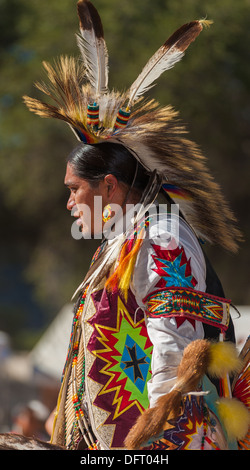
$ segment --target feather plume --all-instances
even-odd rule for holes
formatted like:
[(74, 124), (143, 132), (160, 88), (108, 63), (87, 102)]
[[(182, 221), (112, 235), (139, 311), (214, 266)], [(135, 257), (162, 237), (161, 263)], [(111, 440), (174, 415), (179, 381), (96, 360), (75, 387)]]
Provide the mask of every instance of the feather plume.
[(222, 246), (230, 251), (237, 251), (238, 243), (242, 240), (242, 236), (237, 226), (235, 218), (226, 201), (219, 186), (214, 180), (206, 163), (206, 159), (196, 144), (186, 137), (187, 130), (178, 117), (178, 113), (170, 106), (160, 107), (153, 99), (135, 109), (127, 126), (111, 138), (114, 143), (115, 139), (129, 149), (133, 149), (134, 154), (148, 171), (153, 172), (156, 168), (158, 175), (162, 176), (162, 182), (174, 185), (181, 189), (188, 197), (184, 200), (176, 200), (180, 207), (180, 211), (194, 230), (197, 236), (212, 243)]
[(134, 102), (136, 102), (138, 98), (146, 93), (149, 89), (153, 87), (156, 79), (165, 71), (170, 69), (178, 62), (182, 59), (185, 50), (187, 49), (191, 42), (195, 40), (202, 30), (204, 25), (208, 25), (210, 22), (202, 20), (200, 21), (194, 21), (184, 25), (177, 30), (174, 34), (170, 36), (167, 40), (156, 52), (147, 63), (140, 74), (130, 88), (129, 93), (129, 97), (128, 108), (131, 108)]
[(65, 57), (61, 56), (57, 62), (56, 60), (54, 66), (46, 62), (43, 62), (44, 69), (46, 70), (49, 80), (47, 84), (43, 82), (41, 83), (37, 83), (34, 85), (54, 102), (54, 105), (24, 96), (24, 101), (30, 110), (43, 117), (54, 117), (58, 119), (68, 120), (78, 120), (84, 123), (86, 120), (85, 116), (86, 112), (85, 108), (86, 104), (83, 99), (81, 88), (81, 82), (83, 81), (85, 74), (85, 70), (81, 64), (73, 58)]
[(104, 36), (102, 23), (98, 13), (92, 3), (87, 0), (80, 0), (77, 5), (80, 22), (80, 35), (77, 35), (77, 41), (86, 69), (86, 74), (88, 79), (96, 94), (96, 98), (103, 94), (108, 92), (108, 52)]
[(48, 77), (48, 83), (36, 83), (35, 86), (52, 100), (53, 104), (49, 103), (26, 96), (22, 97), (29, 110), (42, 117), (47, 118), (54, 118), (65, 121), (79, 138), (85, 142), (90, 143), (94, 143), (98, 141), (95, 135), (87, 127), (87, 114), (86, 112), (88, 103), (92, 101), (93, 95), (90, 86), (86, 85), (83, 87), (82, 83), (86, 75), (84, 66), (81, 62), (76, 60), (72, 57), (62, 56), (52, 65), (46, 62), (43, 62), (44, 69), (46, 70)]

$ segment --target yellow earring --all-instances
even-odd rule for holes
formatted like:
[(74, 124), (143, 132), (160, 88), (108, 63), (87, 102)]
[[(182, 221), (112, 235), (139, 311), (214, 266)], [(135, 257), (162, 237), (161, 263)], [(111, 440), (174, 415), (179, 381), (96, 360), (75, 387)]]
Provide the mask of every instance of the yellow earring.
[(103, 222), (105, 222), (105, 223), (109, 220), (110, 220), (112, 212), (112, 210), (110, 204), (109, 204), (105, 206), (103, 210), (102, 217)]

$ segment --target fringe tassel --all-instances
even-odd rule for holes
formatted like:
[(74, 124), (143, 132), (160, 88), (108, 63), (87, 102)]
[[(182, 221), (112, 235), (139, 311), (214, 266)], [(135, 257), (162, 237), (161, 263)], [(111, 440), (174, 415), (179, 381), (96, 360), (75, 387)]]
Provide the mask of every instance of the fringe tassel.
[(128, 298), (128, 292), (131, 279), (136, 261), (138, 253), (141, 247), (143, 241), (143, 237), (139, 236), (136, 240), (131, 250), (129, 250), (130, 246), (131, 240), (127, 240), (123, 246), (121, 251), (120, 258), (118, 266), (112, 275), (108, 279), (105, 285), (106, 289), (110, 292), (118, 290), (122, 293), (126, 302)]
[(244, 439), (248, 431), (250, 424), (250, 413), (246, 406), (242, 402), (235, 398), (221, 398), (217, 403), (217, 408), (220, 419), (223, 424), (226, 431), (229, 439), (232, 440), (234, 439), (239, 440)]
[(226, 341), (217, 342), (211, 343), (210, 350), (210, 359), (209, 363), (208, 372), (212, 377), (219, 378), (226, 377), (227, 374), (233, 374), (240, 371), (242, 367), (242, 362), (238, 355), (236, 347), (234, 344)]

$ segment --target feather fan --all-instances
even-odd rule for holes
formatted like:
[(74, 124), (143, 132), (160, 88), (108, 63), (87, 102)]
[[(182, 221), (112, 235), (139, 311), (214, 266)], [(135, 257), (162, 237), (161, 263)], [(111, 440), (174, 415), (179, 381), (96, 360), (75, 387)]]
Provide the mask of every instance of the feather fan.
[(80, 0), (77, 5), (80, 22), (80, 34), (77, 35), (77, 40), (86, 70), (87, 77), (96, 94), (96, 98), (103, 94), (108, 92), (108, 52), (105, 40), (104, 39), (104, 35), (102, 23), (98, 13), (92, 3), (87, 0)]

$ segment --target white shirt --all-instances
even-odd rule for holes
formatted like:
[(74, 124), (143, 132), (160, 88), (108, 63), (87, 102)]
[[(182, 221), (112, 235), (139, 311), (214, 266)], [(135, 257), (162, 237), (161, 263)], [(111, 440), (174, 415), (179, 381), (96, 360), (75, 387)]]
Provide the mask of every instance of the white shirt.
[[(206, 266), (204, 257), (198, 241), (191, 229), (183, 219), (172, 215), (170, 227), (169, 220), (170, 216), (163, 212), (159, 216), (155, 216), (149, 225), (148, 232), (149, 236), (144, 240), (135, 265), (132, 287), (139, 306), (145, 311), (145, 303), (143, 299), (149, 294), (156, 290), (158, 286), (189, 286), (205, 293), (206, 287)], [(148, 383), (148, 391), (150, 407), (154, 406), (160, 396), (169, 392), (176, 382), (177, 369), (182, 357), (183, 351), (190, 342), (204, 337), (204, 331), (202, 323), (198, 321), (192, 322), (186, 320), (179, 326), (175, 318), (151, 318), (146, 315), (146, 323), (149, 336), (153, 346), (152, 361), (151, 366), (153, 375)], [(168, 260), (169, 254), (172, 259)]]

